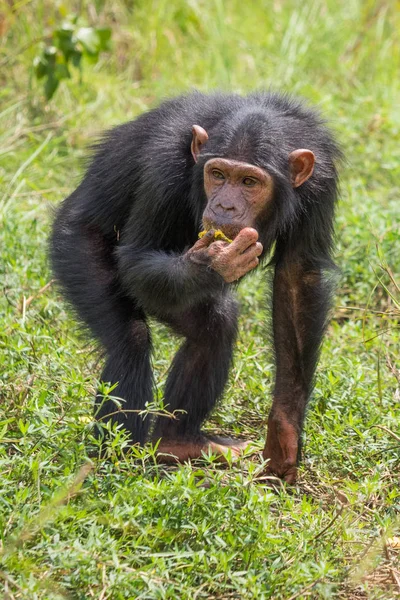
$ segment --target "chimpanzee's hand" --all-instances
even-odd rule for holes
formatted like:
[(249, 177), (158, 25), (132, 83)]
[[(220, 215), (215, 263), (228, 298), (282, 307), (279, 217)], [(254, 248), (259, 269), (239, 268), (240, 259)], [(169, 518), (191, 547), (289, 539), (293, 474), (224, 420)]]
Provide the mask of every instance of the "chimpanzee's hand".
[(210, 230), (203, 238), (197, 241), (191, 249), (187, 252), (187, 256), (195, 263), (207, 265), (209, 266), (221, 275), (225, 282), (230, 283), (236, 281), (258, 265), (260, 256), (263, 250), (262, 244), (258, 242), (258, 234), (256, 230), (252, 228), (246, 227), (240, 231), (236, 238), (230, 243), (219, 241), (214, 241), (214, 230)]

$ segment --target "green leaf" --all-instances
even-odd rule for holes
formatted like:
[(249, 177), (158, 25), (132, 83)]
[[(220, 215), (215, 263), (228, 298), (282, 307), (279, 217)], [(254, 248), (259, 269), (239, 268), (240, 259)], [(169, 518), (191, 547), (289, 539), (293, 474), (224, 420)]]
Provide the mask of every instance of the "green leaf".
[(81, 42), (85, 49), (88, 53), (93, 55), (98, 54), (100, 44), (100, 40), (98, 35), (96, 31), (92, 28), (87, 27), (79, 28), (76, 34), (76, 38)]
[(43, 78), (46, 74), (48, 70), (48, 62), (42, 57), (44, 56), (38, 56), (34, 58), (33, 64), (35, 72), (37, 79), (39, 79)]
[(27, 432), (29, 427), (29, 422), (25, 423), (21, 420), (23, 419), (19, 419), (18, 422), (18, 427), (22, 435), (26, 435)]
[(57, 29), (54, 31), (54, 35), (58, 37), (58, 38), (67, 39), (71, 39), (74, 31), (74, 29), (72, 25), (68, 23), (65, 23), (61, 28)]
[(58, 80), (71, 78), (71, 75), (69, 70), (67, 64), (63, 63), (61, 64), (57, 64), (56, 68), (54, 72), (55, 76)]
[(110, 41), (112, 33), (111, 28), (103, 27), (105, 28), (98, 28), (97, 27), (96, 32), (99, 38), (99, 50), (102, 51), (108, 51), (110, 48)]
[(81, 68), (81, 64), (82, 52), (79, 52), (81, 51), (75, 49), (72, 53), (71, 52), (70, 58), (74, 67), (79, 68)]
[(74, 35), (73, 36), (74, 29), (72, 25), (66, 22), (63, 27), (55, 31), (54, 35), (57, 45), (63, 54), (67, 62), (69, 61), (72, 54), (76, 49), (76, 45), (77, 41)]
[(45, 95), (47, 100), (50, 100), (53, 96), (59, 84), (59, 80), (52, 72), (48, 77), (45, 84), (44, 89)]
[(44, 54), (48, 59), (56, 56), (57, 54), (57, 47), (53, 46), (47, 46), (44, 50)]
[(55, 67), (58, 50), (55, 46), (49, 46), (45, 48), (43, 53), (44, 57), (47, 62), (50, 69)]
[(97, 52), (93, 53), (86, 53), (86, 60), (91, 64), (96, 64), (97, 62), (99, 57), (99, 53)]

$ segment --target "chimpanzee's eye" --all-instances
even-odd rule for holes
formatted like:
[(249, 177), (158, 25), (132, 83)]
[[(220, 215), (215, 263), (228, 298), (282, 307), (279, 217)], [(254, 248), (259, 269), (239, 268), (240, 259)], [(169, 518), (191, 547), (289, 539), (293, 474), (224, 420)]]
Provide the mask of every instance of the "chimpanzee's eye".
[(212, 174), (214, 178), (222, 180), (226, 178), (225, 177), (221, 170), (215, 169), (213, 169), (212, 172)]
[(257, 179), (249, 177), (245, 177), (247, 178), (244, 178), (242, 183), (246, 186), (249, 187), (256, 185), (258, 181), (257, 180)]

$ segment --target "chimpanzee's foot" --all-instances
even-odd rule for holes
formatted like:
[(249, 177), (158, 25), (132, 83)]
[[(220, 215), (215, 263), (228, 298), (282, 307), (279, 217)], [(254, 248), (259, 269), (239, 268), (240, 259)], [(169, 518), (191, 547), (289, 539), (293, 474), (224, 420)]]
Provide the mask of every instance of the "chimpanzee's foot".
[(295, 484), (297, 477), (297, 469), (299, 449), (299, 437), (298, 430), (287, 418), (282, 411), (276, 410), (270, 414), (268, 421), (268, 431), (266, 444), (263, 453), (263, 459), (269, 459), (265, 473), (276, 476), (280, 478), (289, 484)]
[(158, 462), (169, 464), (185, 462), (190, 459), (198, 459), (203, 457), (203, 453), (217, 455), (219, 462), (226, 462), (229, 451), (234, 459), (241, 456), (250, 442), (236, 440), (228, 438), (212, 437), (201, 436), (193, 439), (162, 439), (157, 449), (157, 458)]

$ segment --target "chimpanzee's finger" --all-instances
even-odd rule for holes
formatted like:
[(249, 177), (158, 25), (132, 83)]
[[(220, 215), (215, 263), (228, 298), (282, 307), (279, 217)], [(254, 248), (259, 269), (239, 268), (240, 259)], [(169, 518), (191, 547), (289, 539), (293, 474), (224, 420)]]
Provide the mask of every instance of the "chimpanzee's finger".
[(239, 277), (241, 277), (251, 270), (258, 266), (260, 260), (256, 257), (252, 257), (251, 260), (241, 264), (238, 267), (238, 273), (240, 273)]
[(258, 266), (259, 262), (259, 259), (256, 257), (255, 256), (247, 265), (247, 270), (249, 271), (253, 269)]
[(257, 242), (247, 248), (243, 253), (233, 256), (230, 261), (231, 264), (235, 264), (238, 267), (243, 268), (241, 267), (247, 268), (248, 263), (252, 261), (256, 258), (262, 254), (263, 248), (262, 243)]
[(236, 267), (225, 280), (229, 283), (232, 283), (238, 280), (251, 270), (258, 266), (260, 260), (255, 256), (251, 261), (244, 264), (237, 265)]
[(196, 241), (196, 243), (190, 248), (189, 252), (200, 250), (206, 248), (214, 241), (215, 231), (216, 230), (211, 229), (200, 239)]
[(227, 253), (230, 255), (243, 253), (248, 247), (257, 242), (258, 238), (258, 233), (254, 228), (247, 227), (242, 229), (227, 249)]
[(259, 242), (255, 242), (257, 243), (253, 244), (246, 249), (241, 255), (241, 256), (250, 258), (255, 257), (257, 257), (261, 255), (263, 250), (263, 245)]

